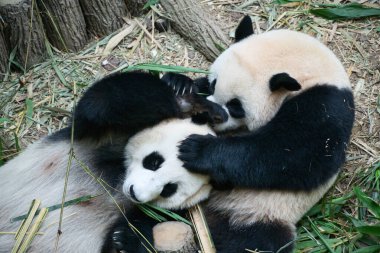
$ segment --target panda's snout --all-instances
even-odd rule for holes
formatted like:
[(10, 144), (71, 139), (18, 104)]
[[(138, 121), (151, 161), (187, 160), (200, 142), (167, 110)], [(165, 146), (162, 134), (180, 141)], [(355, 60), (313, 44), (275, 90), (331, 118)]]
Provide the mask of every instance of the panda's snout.
[(129, 189), (129, 194), (132, 199), (137, 202), (140, 202), (137, 198), (133, 188), (133, 185), (131, 185)]

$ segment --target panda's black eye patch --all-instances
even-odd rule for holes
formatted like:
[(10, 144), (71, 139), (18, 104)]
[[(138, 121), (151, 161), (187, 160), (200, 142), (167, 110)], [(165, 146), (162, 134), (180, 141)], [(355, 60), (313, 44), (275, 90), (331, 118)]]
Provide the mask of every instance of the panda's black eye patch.
[(170, 197), (176, 193), (178, 186), (178, 184), (174, 183), (169, 183), (165, 185), (161, 193), (160, 192), (160, 196), (165, 197), (163, 198), (167, 198)]
[(164, 159), (157, 151), (153, 152), (144, 158), (142, 163), (144, 168), (150, 170), (155, 171), (160, 168), (163, 162), (164, 162)]
[(232, 99), (226, 103), (226, 106), (228, 110), (231, 117), (236, 118), (244, 118), (245, 116), (245, 112), (243, 108), (240, 100), (236, 98), (235, 98), (233, 99)]

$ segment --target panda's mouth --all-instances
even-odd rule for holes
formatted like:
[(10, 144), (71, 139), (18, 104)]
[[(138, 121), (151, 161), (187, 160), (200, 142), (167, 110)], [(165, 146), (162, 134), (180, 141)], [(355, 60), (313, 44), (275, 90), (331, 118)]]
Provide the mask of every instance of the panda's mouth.
[(129, 189), (129, 194), (133, 201), (140, 203), (140, 202), (137, 198), (133, 188), (133, 185), (131, 185)]
[(160, 196), (164, 198), (168, 198), (174, 195), (176, 192), (178, 188), (178, 184), (174, 183), (169, 183), (164, 186), (162, 192), (161, 190)]

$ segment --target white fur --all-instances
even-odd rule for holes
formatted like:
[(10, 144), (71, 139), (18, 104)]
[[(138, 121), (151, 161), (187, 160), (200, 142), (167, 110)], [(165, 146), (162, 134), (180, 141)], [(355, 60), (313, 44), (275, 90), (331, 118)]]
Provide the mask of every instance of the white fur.
[[(199, 135), (213, 134), (212, 130), (208, 127), (204, 125), (202, 126), (191, 123), (190, 119), (177, 119), (164, 122), (152, 128), (146, 129), (132, 137), (129, 141), (126, 148), (126, 161), (127, 173), (123, 188), (124, 194), (129, 195), (129, 190), (132, 184), (134, 192), (138, 200), (144, 203), (148, 202), (164, 208), (185, 208), (193, 205), (207, 198), (211, 189), (208, 176), (192, 173), (184, 168), (182, 163), (177, 157), (179, 143), (191, 134), (201, 134)], [(155, 151), (162, 155), (165, 160), (159, 169), (155, 171), (145, 169), (142, 164), (143, 159), (150, 154)], [(176, 192), (172, 197), (164, 198), (160, 196), (164, 186), (169, 183), (175, 183), (179, 185)]]
[[(233, 45), (222, 53), (211, 66), (209, 79), (211, 83), (216, 77), (217, 80), (213, 97), (216, 103), (224, 105), (233, 98), (238, 98), (241, 102), (246, 113), (244, 123), (250, 130), (254, 130), (270, 121), (278, 110), (286, 97), (297, 95), (304, 90), (319, 84), (327, 84), (350, 90), (350, 82), (344, 68), (332, 51), (316, 39), (308, 35), (298, 32), (287, 30), (276, 30), (257, 35), (253, 35)], [(272, 76), (281, 72), (286, 72), (300, 83), (302, 87), (301, 91), (291, 92), (282, 90), (271, 92), (269, 88), (269, 81)], [(236, 122), (230, 122), (234, 124), (224, 123), (221, 130), (237, 128)]]
[[(18, 156), (0, 168), (0, 232), (16, 232), (21, 223), (20, 221), (11, 223), (10, 219), (27, 213), (33, 199), (37, 198), (42, 201), (42, 207), (47, 207), (61, 203), (70, 144), (66, 141), (52, 141), (48, 139), (42, 139), (29, 147)], [(66, 201), (87, 195), (93, 195), (104, 194), (86, 203), (68, 206), (64, 210), (62, 232), (59, 242), (58, 252), (62, 253), (83, 252), (100, 252), (108, 226), (117, 216), (118, 211), (101, 186), (96, 183), (74, 160), (68, 182)], [(44, 234), (36, 236), (28, 252), (54, 252), (60, 211), (55, 210), (49, 212), (40, 230)], [(0, 253), (10, 252), (15, 241), (14, 235), (0, 235)], [(76, 144), (74, 149), (78, 158), (91, 167), (88, 152), (92, 151), (84, 144)]]
[(251, 224), (258, 221), (274, 221), (278, 220), (285, 221), (291, 224), (296, 224), (302, 217), (327, 191), (332, 185), (335, 182), (336, 176), (334, 176), (325, 184), (310, 192), (288, 192), (272, 190), (273, 191), (262, 191), (250, 189), (235, 189), (230, 192), (221, 192), (215, 191), (211, 196), (208, 205), (211, 209), (219, 211), (223, 213), (228, 213), (230, 218), (230, 223), (236, 225), (247, 224)]

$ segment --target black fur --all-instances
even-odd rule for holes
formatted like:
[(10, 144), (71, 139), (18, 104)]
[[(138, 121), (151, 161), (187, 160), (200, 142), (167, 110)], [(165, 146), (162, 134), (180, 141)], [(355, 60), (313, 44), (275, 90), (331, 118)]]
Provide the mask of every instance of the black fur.
[(236, 118), (244, 118), (245, 116), (245, 112), (239, 99), (235, 98), (226, 103), (226, 106), (228, 110), (231, 117)]
[(150, 170), (155, 171), (160, 168), (163, 162), (165, 161), (161, 154), (159, 152), (155, 151), (156, 152), (153, 152), (149, 155), (144, 158), (142, 164), (144, 168)]
[(206, 209), (205, 212), (206, 217), (213, 217), (207, 220), (211, 234), (213, 240), (218, 253), (245, 253), (247, 249), (254, 251), (255, 249), (259, 252), (277, 253), (288, 253), (292, 252), (294, 244), (295, 236), (294, 232), (291, 226), (284, 222), (278, 221), (279, 220), (268, 222), (255, 222), (255, 223), (243, 226), (235, 226), (230, 223), (228, 214), (224, 214)]
[(272, 92), (282, 88), (286, 89), (290, 91), (296, 91), (301, 89), (301, 85), (298, 82), (298, 81), (293, 78), (286, 73), (279, 73), (272, 76), (269, 82), (270, 89)]
[(107, 184), (114, 188), (123, 180), (126, 171), (124, 165), (125, 159), (124, 152), (125, 146), (127, 142), (127, 138), (120, 137), (119, 139), (114, 139), (112, 143), (107, 143), (96, 148), (93, 153), (93, 160), (94, 166), (90, 168), (100, 177), (107, 182)]
[(333, 86), (323, 85), (314, 87), (284, 102), (279, 111), (270, 122), (256, 131), (242, 136), (234, 136), (220, 137), (192, 135), (181, 144), (179, 158), (184, 162), (184, 166), (192, 171), (209, 174), (216, 183), (222, 184), (229, 183), (236, 186), (250, 187), (258, 189), (274, 189), (298, 191), (310, 191), (321, 185), (338, 172), (340, 167), (345, 160), (345, 150), (350, 136), (354, 118), (354, 105), (352, 93), (348, 90), (341, 90)]
[(79, 102), (75, 110), (74, 120), (75, 134), (76, 139), (89, 138), (98, 139), (114, 132), (133, 134), (140, 130), (154, 125), (165, 119), (180, 117), (180, 112), (173, 91), (165, 83), (155, 76), (145, 73), (130, 72), (128, 73), (121, 73), (108, 76), (97, 82), (88, 89)]
[(244, 17), (239, 24), (235, 32), (235, 42), (238, 42), (248, 37), (254, 33), (253, 29), (252, 22), (251, 18), (247, 15), (248, 16), (244, 16)]
[[(120, 217), (110, 228), (108, 232), (101, 252), (104, 253), (114, 252), (133, 253), (144, 253), (148, 252), (144, 246), (144, 245), (153, 252), (154, 252), (151, 246), (153, 242), (153, 234), (152, 229), (158, 222), (154, 220), (142, 212), (139, 208), (135, 206), (126, 213), (127, 221), (124, 217)], [(128, 223), (128, 221), (139, 231), (137, 232), (133, 230)], [(145, 238), (145, 239), (141, 237), (140, 232)], [(149, 243), (144, 240), (147, 239)]]
[(207, 77), (203, 77), (195, 79), (194, 80), (182, 74), (169, 72), (164, 75), (161, 79), (163, 81), (171, 88), (173, 89), (176, 94), (181, 95), (192, 94), (190, 93), (206, 96), (213, 94), (215, 89), (215, 85), (216, 79), (210, 84)]
[(174, 183), (169, 183), (165, 185), (161, 193), (160, 192), (160, 196), (165, 197), (163, 198), (168, 198), (176, 193), (178, 186), (178, 184)]

